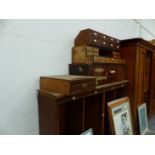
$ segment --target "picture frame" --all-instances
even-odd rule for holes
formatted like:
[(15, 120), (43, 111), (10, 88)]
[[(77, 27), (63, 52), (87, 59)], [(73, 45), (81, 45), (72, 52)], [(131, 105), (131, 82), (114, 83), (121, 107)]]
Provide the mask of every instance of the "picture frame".
[(122, 97), (124, 98), (117, 99), (110, 102), (108, 102), (108, 106), (109, 118), (110, 124), (111, 134), (120, 135), (132, 135), (133, 133), (132, 123), (131, 116), (130, 106), (130, 102), (128, 97)]
[(91, 128), (87, 130), (82, 133), (81, 135), (93, 135), (93, 131), (92, 128)]
[(146, 133), (149, 129), (148, 121), (147, 112), (146, 103), (141, 104), (143, 105), (138, 106), (138, 112), (139, 120), (140, 134), (142, 135), (146, 134)]

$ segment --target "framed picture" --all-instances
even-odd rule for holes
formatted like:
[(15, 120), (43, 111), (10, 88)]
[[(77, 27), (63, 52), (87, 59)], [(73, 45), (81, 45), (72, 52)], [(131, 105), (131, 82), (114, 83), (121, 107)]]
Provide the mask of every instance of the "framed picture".
[(92, 128), (91, 128), (87, 130), (80, 135), (93, 135), (93, 133)]
[(143, 135), (147, 132), (149, 128), (148, 123), (147, 110), (145, 102), (144, 104), (143, 104), (138, 107), (138, 111), (139, 121), (140, 131), (141, 135)]
[(109, 116), (111, 131), (112, 134), (121, 135), (132, 135), (133, 133), (131, 117), (130, 106), (129, 98), (128, 97), (124, 97), (124, 98), (119, 99), (109, 102), (108, 101)]

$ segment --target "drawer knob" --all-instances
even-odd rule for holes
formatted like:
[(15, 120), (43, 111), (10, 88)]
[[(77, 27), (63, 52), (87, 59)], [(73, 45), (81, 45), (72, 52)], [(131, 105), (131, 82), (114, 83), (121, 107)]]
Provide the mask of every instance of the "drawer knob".
[(96, 34), (98, 33), (94, 32), (94, 36), (98, 35)]
[(74, 96), (73, 95), (72, 100), (75, 100), (77, 98)]
[(111, 75), (112, 74), (115, 74), (117, 72), (114, 70), (110, 70)]
[(113, 44), (111, 44), (111, 47), (113, 47)]
[(78, 66), (78, 71), (81, 72), (83, 72), (83, 68), (80, 66), (79, 68)]
[(116, 47), (119, 48), (119, 46)]
[(115, 39), (111, 38), (111, 42), (112, 41)]
[(103, 36), (104, 40), (106, 37), (107, 36)]
[(103, 42), (104, 46), (106, 43), (107, 42)]
[(99, 92), (95, 91), (95, 95), (96, 94)]
[(97, 42), (97, 40), (95, 39), (92, 41)]

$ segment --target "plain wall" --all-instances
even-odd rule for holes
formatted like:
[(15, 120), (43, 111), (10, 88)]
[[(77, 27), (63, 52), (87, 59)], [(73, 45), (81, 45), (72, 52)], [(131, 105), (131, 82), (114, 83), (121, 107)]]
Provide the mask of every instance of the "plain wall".
[[(71, 63), (71, 49), (74, 44), (74, 39), (78, 33), (81, 29), (90, 28), (95, 30), (120, 39), (124, 39), (136, 37), (140, 36), (144, 38), (149, 40), (153, 38), (149, 33), (142, 29), (140, 27), (134, 20), (126, 19), (128, 20), (118, 20), (113, 20), (0, 20), (0, 88), (0, 134), (38, 134), (39, 132), (38, 114), (37, 97), (37, 90), (39, 87), (39, 76), (52, 75), (68, 74), (68, 64)], [(141, 20), (141, 23), (145, 25), (154, 35), (155, 33), (155, 20)]]

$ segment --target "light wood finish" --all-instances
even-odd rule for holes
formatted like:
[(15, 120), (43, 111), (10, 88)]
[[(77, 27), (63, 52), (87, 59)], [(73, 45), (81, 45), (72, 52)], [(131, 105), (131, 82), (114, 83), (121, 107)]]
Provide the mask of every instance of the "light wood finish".
[(95, 64), (99, 63), (103, 64), (101, 63), (117, 64), (125, 64), (125, 60), (124, 59), (110, 58), (102, 56), (101, 55), (100, 57), (98, 52), (100, 51), (95, 50), (93, 50), (97, 48), (91, 49), (93, 51), (88, 51), (87, 46), (79, 46), (77, 47), (73, 47), (72, 50), (72, 63), (75, 64)]
[(88, 76), (84, 76), (66, 75), (58, 75), (60, 76), (55, 76), (41, 77), (40, 80), (40, 88), (44, 90), (51, 91), (64, 94), (67, 95), (74, 95), (79, 93), (83, 93), (88, 91), (92, 91), (95, 90), (95, 85), (96, 79), (93, 77)]

